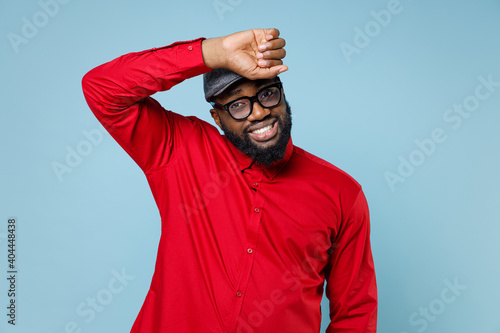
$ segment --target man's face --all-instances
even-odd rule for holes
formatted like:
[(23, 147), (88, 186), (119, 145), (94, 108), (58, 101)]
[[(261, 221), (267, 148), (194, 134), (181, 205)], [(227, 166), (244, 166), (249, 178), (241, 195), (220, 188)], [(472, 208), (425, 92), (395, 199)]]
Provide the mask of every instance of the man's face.
[[(258, 103), (254, 101), (252, 113), (246, 119), (240, 120), (234, 120), (226, 110), (211, 110), (211, 114), (217, 124), (224, 132), (227, 138), (233, 145), (259, 163), (265, 165), (270, 165), (275, 161), (282, 159), (285, 154), (287, 144), (290, 138), (291, 126), (291, 113), (290, 108), (283, 95), (280, 103), (274, 107), (270, 108), (263, 107)], [(250, 97), (255, 95), (259, 91), (276, 82), (275, 79), (254, 81), (244, 79), (231, 86), (218, 96), (214, 98), (214, 101), (220, 104), (225, 104), (241, 97)]]

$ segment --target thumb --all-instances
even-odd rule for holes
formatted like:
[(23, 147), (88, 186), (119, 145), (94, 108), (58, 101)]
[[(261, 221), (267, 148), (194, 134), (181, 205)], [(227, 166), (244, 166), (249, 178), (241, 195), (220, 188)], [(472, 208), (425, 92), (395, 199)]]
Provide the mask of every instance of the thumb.
[(280, 66), (276, 66), (269, 68), (269, 78), (272, 78), (288, 70), (288, 67), (285, 65), (278, 65)]
[(261, 79), (268, 79), (273, 78), (282, 73), (288, 70), (288, 67), (285, 65), (277, 65), (279, 66), (275, 66), (266, 68), (256, 68), (253, 72), (248, 74), (246, 77), (252, 80)]

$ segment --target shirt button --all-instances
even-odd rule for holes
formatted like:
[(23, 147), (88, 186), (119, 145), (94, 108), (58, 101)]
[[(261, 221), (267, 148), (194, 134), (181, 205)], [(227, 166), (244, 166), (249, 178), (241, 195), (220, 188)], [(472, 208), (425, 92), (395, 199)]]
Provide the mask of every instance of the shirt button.
[(242, 295), (243, 294), (239, 291), (237, 291), (236, 294), (237, 297), (241, 297)]
[(193, 48), (194, 47), (190, 46), (189, 45), (188, 50), (192, 51), (190, 50), (193, 50)]
[(247, 251), (249, 254), (252, 254), (253, 252), (254, 251), (250, 248), (248, 248)]
[(258, 187), (260, 185), (256, 182), (254, 182), (253, 185), (254, 187)]
[(255, 206), (254, 210), (257, 214), (258, 213), (260, 212), (260, 208), (256, 207)]

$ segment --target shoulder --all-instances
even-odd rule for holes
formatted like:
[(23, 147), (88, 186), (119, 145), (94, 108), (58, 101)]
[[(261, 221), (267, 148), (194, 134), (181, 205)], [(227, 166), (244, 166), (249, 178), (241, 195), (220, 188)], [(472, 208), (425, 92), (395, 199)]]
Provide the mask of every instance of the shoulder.
[(167, 122), (170, 127), (179, 130), (180, 133), (182, 133), (182, 138), (185, 139), (189, 138), (193, 134), (197, 134), (200, 136), (221, 137), (220, 133), (215, 126), (195, 116), (186, 116), (173, 111), (164, 109), (167, 116)]
[(216, 134), (219, 136), (221, 136), (217, 128), (213, 125), (204, 120), (201, 119), (195, 116), (187, 116), (186, 118), (193, 122), (200, 130), (205, 131), (210, 135), (214, 135)]
[(343, 188), (357, 192), (361, 191), (361, 186), (353, 177), (343, 170), (329, 162), (313, 154), (308, 152), (301, 148), (294, 145), (294, 149), (292, 157), (293, 163), (297, 170), (306, 180), (314, 181), (314, 180), (325, 183), (329, 183), (338, 188)]
[(203, 146), (218, 146), (222, 145), (225, 146), (224, 138), (216, 126), (206, 121), (195, 116), (188, 116), (187, 119), (193, 123), (193, 129), (191, 137), (194, 141), (198, 141), (202, 142)]

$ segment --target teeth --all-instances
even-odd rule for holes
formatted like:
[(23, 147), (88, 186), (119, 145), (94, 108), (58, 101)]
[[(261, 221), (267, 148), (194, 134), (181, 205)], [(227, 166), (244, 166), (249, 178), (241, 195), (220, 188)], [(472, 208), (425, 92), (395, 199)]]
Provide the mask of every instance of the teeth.
[(260, 129), (259, 129), (252, 131), (252, 133), (257, 134), (262, 134), (266, 132), (271, 130), (272, 129), (272, 125), (273, 124), (269, 125)]

